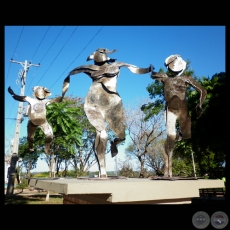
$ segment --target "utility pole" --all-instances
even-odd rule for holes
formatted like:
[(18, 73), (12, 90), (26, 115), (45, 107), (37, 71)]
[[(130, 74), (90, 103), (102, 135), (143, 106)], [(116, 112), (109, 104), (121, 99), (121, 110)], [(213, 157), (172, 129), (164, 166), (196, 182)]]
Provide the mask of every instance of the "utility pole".
[(195, 178), (197, 178), (196, 173), (195, 165), (194, 160), (193, 151), (191, 150), (192, 159), (193, 165), (194, 174)]
[[(6, 195), (11, 196), (9, 195), (13, 195), (14, 191), (14, 184), (16, 176), (18, 175), (16, 169), (16, 165), (19, 158), (18, 157), (19, 138), (20, 134), (20, 128), (22, 120), (23, 112), (23, 102), (19, 102), (17, 117), (16, 122), (16, 126), (15, 131), (13, 144), (12, 155), (10, 165), (8, 172), (8, 182)], [(22, 72), (19, 73), (21, 82), (21, 89), (20, 96), (24, 96), (26, 80), (26, 75), (28, 71), (30, 66), (40, 66), (40, 64), (36, 65), (37, 64), (31, 64), (31, 62), (28, 63), (26, 59), (24, 63), (23, 62), (13, 61), (15, 60), (11, 59), (10, 62), (21, 64), (23, 67), (24, 68)]]
[(118, 172), (117, 163), (117, 154), (115, 157), (115, 175), (118, 176)]

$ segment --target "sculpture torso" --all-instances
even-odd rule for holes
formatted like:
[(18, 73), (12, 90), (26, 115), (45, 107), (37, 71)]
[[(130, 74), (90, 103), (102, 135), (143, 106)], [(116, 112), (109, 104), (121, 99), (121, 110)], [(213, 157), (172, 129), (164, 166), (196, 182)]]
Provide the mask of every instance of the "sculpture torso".
[(175, 76), (177, 77), (168, 77), (163, 81), (165, 86), (164, 95), (166, 101), (167, 101), (171, 100), (173, 96), (175, 96), (179, 97), (180, 100), (185, 100), (186, 98), (186, 91), (187, 85), (186, 80), (185, 78), (180, 76)]
[(186, 91), (187, 85), (186, 80), (184, 77), (178, 76), (174, 76), (176, 77), (168, 77), (163, 81), (165, 86), (164, 95), (167, 106), (172, 109), (185, 109), (187, 108), (186, 95)]
[(46, 122), (46, 107), (49, 101), (49, 99), (46, 99), (40, 100), (36, 98), (34, 98), (26, 97), (26, 101), (29, 102), (30, 105), (29, 106), (28, 116), (31, 121), (34, 125), (41, 125)]
[[(106, 63), (105, 65), (101, 66), (101, 70), (97, 71), (91, 75), (93, 82), (86, 97), (85, 104), (85, 106), (91, 105), (100, 108), (102, 113), (105, 116), (107, 110), (109, 110), (111, 106), (120, 103), (121, 99), (116, 91), (117, 84), (117, 80), (119, 72), (120, 71), (118, 67), (109, 65)], [(98, 73), (103, 71), (102, 75), (98, 75)], [(111, 73), (107, 73), (108, 70)], [(96, 76), (98, 76), (96, 78), (92, 78)]]
[(164, 97), (168, 108), (175, 109), (187, 109), (186, 92), (186, 88), (190, 86), (194, 87), (201, 95), (201, 100), (202, 104), (206, 94), (204, 90), (192, 77), (183, 75), (184, 76), (179, 76), (169, 77), (167, 74), (163, 73), (158, 73), (154, 72), (151, 77), (156, 80), (161, 81), (164, 85)]

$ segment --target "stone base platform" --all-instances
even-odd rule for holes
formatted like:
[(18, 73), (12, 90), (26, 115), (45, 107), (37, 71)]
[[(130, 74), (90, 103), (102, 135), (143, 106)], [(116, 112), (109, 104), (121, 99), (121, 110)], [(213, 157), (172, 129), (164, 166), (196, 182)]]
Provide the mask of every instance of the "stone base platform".
[(30, 186), (48, 191), (52, 191), (63, 195), (63, 204), (190, 204), (193, 198), (200, 197), (199, 189), (210, 188), (224, 188), (224, 183), (222, 180), (208, 179), (179, 179), (177, 178), (172, 180), (148, 178), (127, 178), (123, 177), (105, 178), (91, 178), (84, 177), (80, 178), (70, 178), (66, 179), (62, 178), (31, 178), (29, 182)]

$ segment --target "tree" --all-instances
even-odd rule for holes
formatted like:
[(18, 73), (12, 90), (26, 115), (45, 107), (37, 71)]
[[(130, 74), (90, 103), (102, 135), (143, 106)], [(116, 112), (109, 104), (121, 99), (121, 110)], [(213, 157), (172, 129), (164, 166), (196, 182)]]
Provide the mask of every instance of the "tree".
[[(55, 163), (55, 170), (58, 171), (57, 166), (64, 160), (69, 160), (75, 152), (75, 146), (82, 146), (82, 130), (81, 119), (84, 113), (82, 109), (79, 105), (81, 98), (66, 98), (60, 103), (54, 103), (47, 106), (47, 119), (52, 127), (54, 136), (51, 145), (51, 155), (46, 157), (47, 163), (50, 169), (50, 177), (52, 177), (52, 172), (54, 168)], [(34, 143), (38, 143), (35, 149), (41, 149), (41, 146), (44, 146), (44, 134), (40, 130), (36, 130), (35, 134)]]
[[(211, 79), (204, 77), (200, 79), (200, 83), (206, 88), (207, 92), (207, 98), (204, 104), (204, 110), (202, 116), (197, 120), (193, 111), (191, 112), (192, 120), (192, 134), (193, 136), (189, 143), (192, 145), (193, 150), (196, 154), (195, 156), (200, 168), (202, 175), (208, 173), (210, 178), (220, 178), (226, 175), (225, 168), (227, 149), (227, 135), (223, 134), (228, 130), (224, 131), (222, 130), (227, 129), (227, 115), (226, 110), (227, 100), (226, 75), (223, 71), (222, 73), (212, 75)], [(189, 105), (193, 107), (197, 99), (197, 95), (191, 93), (189, 96)]]
[(125, 157), (127, 158), (123, 161), (119, 161), (119, 175), (122, 176), (131, 178), (135, 177), (134, 167), (130, 157)]
[[(81, 146), (76, 147), (76, 151), (75, 155), (72, 155), (70, 163), (74, 168), (76, 173), (76, 175), (81, 176), (87, 173), (92, 166), (97, 163), (98, 163), (97, 158), (97, 156), (94, 151), (95, 131), (95, 129), (88, 120), (88, 119), (85, 114), (85, 116), (83, 116), (82, 124), (83, 128), (83, 135), (82, 139), (83, 145)], [(109, 127), (108, 125), (106, 128), (108, 135), (108, 140), (105, 153), (107, 154), (111, 152), (110, 146), (108, 143), (113, 140), (114, 140), (115, 136), (115, 135)], [(125, 143), (121, 142), (123, 143), (121, 143), (117, 145), (122, 145)]]
[(153, 116), (146, 120), (144, 119), (145, 113), (141, 109), (142, 101), (137, 104), (135, 108), (131, 108), (127, 107), (125, 109), (125, 123), (126, 129), (131, 141), (127, 148), (125, 149), (125, 153), (130, 156), (137, 158), (140, 164), (140, 173), (139, 177), (143, 177), (145, 172), (145, 167), (146, 155), (152, 151), (150, 147), (152, 142), (157, 138), (164, 132), (163, 128), (163, 117), (161, 113)]
[(96, 163), (97, 163), (95, 154), (93, 149), (95, 137), (95, 132), (96, 134), (95, 128), (92, 126), (87, 117), (84, 110), (84, 99), (82, 98), (78, 98), (77, 102), (76, 98), (68, 97), (65, 99), (73, 102), (74, 100), (76, 104), (82, 111), (82, 116), (77, 118), (79, 123), (81, 123), (82, 132), (82, 136), (81, 141), (82, 139), (82, 144), (80, 145), (75, 145), (74, 148), (74, 153), (70, 155), (69, 164), (70, 165), (74, 168), (76, 175), (76, 176), (80, 176), (86, 174), (91, 167)]
[(156, 139), (151, 143), (149, 147), (150, 149), (149, 153), (146, 156), (146, 166), (153, 170), (154, 174), (157, 176), (163, 176), (164, 174), (164, 162), (163, 153), (162, 153), (164, 150), (163, 143), (165, 140), (165, 138), (160, 138), (162, 139), (157, 138), (159, 139)]
[(73, 166), (76, 173), (76, 176), (80, 176), (85, 174), (96, 162), (95, 154), (93, 149), (95, 137), (95, 129), (89, 122), (85, 114), (82, 117), (82, 123), (81, 123), (83, 128), (82, 133), (83, 131), (82, 141), (82, 145), (80, 146), (76, 146), (75, 150), (75, 154), (71, 155), (71, 157), (70, 164)]
[(27, 174), (27, 178), (30, 178), (30, 173), (35, 167), (36, 169), (38, 159), (39, 157), (39, 153), (37, 152), (32, 152), (32, 153), (28, 150), (29, 148), (28, 144), (27, 137), (24, 137), (19, 139), (19, 143), (18, 158), (19, 156), (22, 160), (22, 165), (26, 170)]
[(194, 176), (193, 167), (191, 160), (188, 158), (178, 158), (174, 157), (173, 162), (173, 175), (175, 176), (188, 177), (192, 177)]

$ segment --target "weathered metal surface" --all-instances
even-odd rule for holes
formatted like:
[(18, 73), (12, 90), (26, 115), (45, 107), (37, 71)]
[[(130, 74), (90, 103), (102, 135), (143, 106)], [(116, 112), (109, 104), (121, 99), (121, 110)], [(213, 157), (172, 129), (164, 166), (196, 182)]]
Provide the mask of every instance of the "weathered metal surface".
[(63, 85), (63, 96), (69, 88), (70, 80), (70, 76), (75, 74), (84, 73), (90, 77), (93, 81), (85, 100), (84, 109), (89, 121), (96, 129), (96, 136), (94, 146), (94, 150), (98, 164), (99, 170), (99, 178), (107, 178), (105, 159), (105, 154), (108, 137), (108, 134), (106, 128), (106, 122), (117, 137), (111, 142), (111, 152), (112, 158), (118, 154), (117, 145), (125, 140), (124, 112), (123, 109), (122, 100), (117, 91), (117, 81), (121, 67), (127, 67), (132, 73), (139, 74), (143, 74), (151, 72), (151, 65), (147, 68), (140, 68), (136, 66), (122, 62), (116, 62), (116, 59), (110, 59), (107, 55), (115, 52), (117, 50), (110, 50), (103, 48), (99, 48), (90, 55), (88, 56), (87, 61), (94, 60), (94, 65), (83, 65), (73, 69), (64, 80)]
[[(200, 95), (199, 101), (196, 107), (197, 117), (198, 119), (201, 115), (202, 111), (202, 105), (206, 97), (207, 93), (205, 89), (197, 82), (191, 77), (182, 74), (186, 68), (186, 62), (178, 55), (172, 55), (165, 59), (165, 64), (171, 73), (169, 77), (166, 73), (158, 73), (152, 71), (151, 76), (154, 80), (157, 80), (163, 83), (164, 87), (164, 98), (166, 102), (165, 113), (166, 130), (167, 136), (166, 141), (164, 145), (164, 161), (165, 165), (164, 174), (165, 177), (172, 177), (172, 158), (175, 145), (175, 141), (179, 141), (182, 139), (187, 139), (191, 138), (191, 118), (189, 114), (188, 107), (186, 99), (186, 89), (189, 87), (193, 87)], [(180, 128), (180, 132), (176, 133), (176, 121), (178, 120)]]
[(29, 106), (28, 112), (28, 116), (29, 120), (28, 119), (27, 134), (27, 138), (29, 145), (29, 149), (32, 153), (34, 151), (33, 144), (34, 134), (37, 128), (39, 126), (45, 135), (45, 152), (48, 156), (50, 153), (50, 145), (53, 138), (53, 133), (52, 128), (48, 122), (46, 116), (46, 107), (50, 104), (56, 102), (61, 102), (63, 98), (62, 96), (56, 98), (50, 99), (45, 99), (52, 94), (48, 88), (40, 86), (35, 86), (34, 88), (33, 86), (34, 95), (33, 93), (34, 98), (32, 98), (28, 96), (20, 96), (15, 94), (11, 87), (8, 88), (8, 91), (12, 96), (15, 100), (23, 102), (28, 102)]

